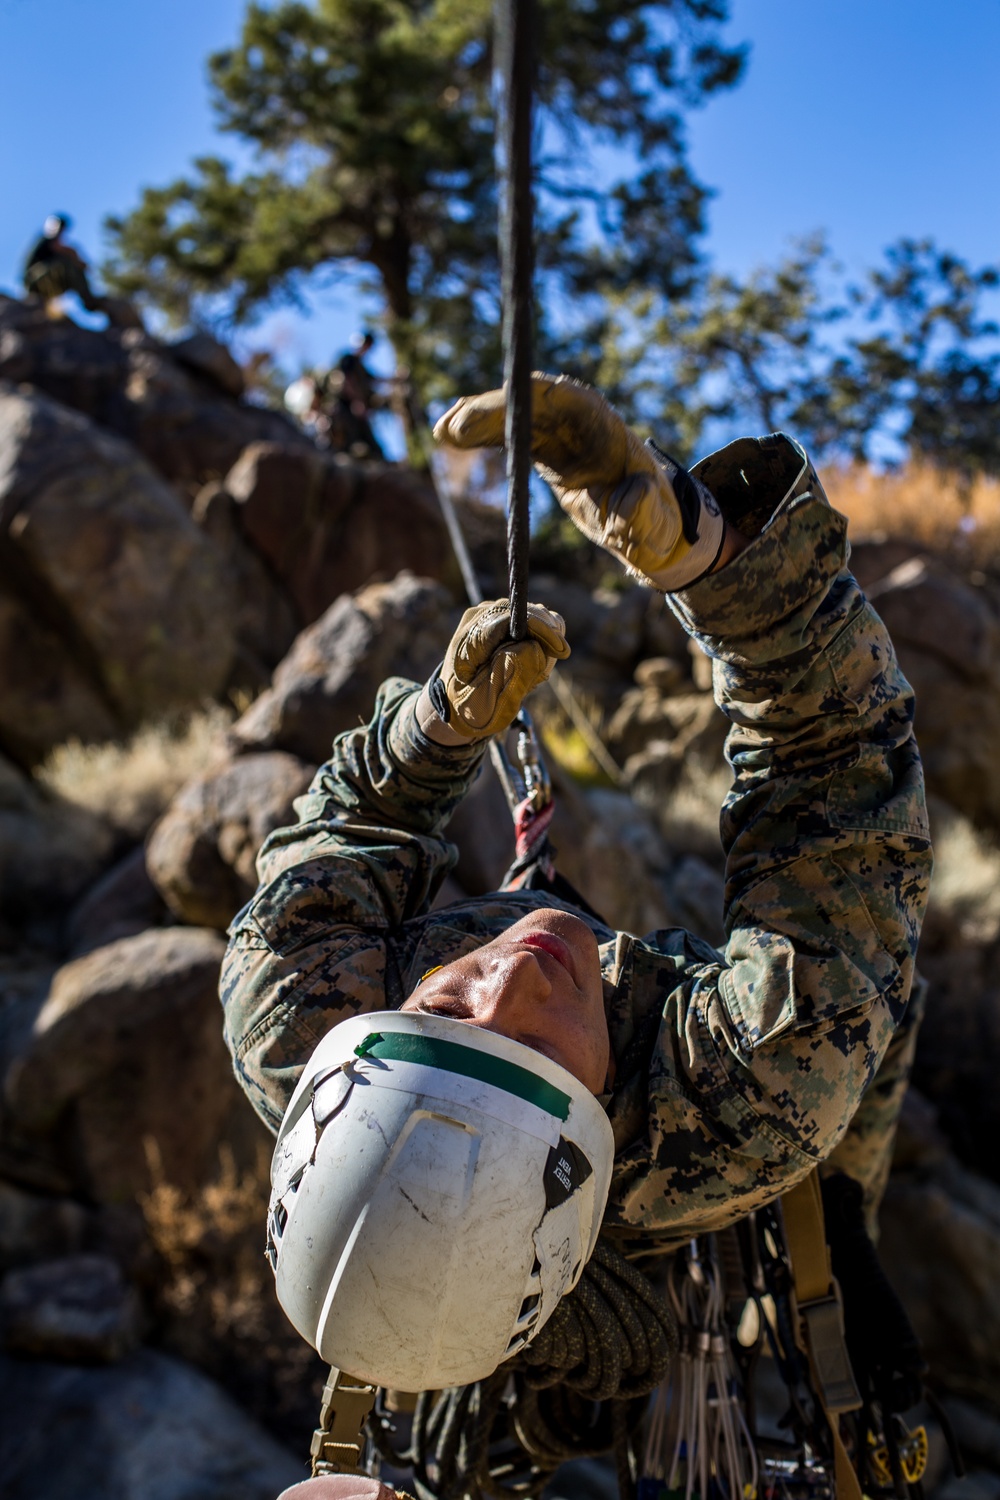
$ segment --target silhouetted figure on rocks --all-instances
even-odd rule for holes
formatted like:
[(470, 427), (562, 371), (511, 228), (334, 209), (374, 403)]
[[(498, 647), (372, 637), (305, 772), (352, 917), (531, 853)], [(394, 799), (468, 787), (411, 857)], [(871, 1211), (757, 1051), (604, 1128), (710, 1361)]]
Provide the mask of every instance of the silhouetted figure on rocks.
[(77, 250), (64, 239), (65, 233), (71, 226), (71, 220), (66, 216), (54, 213), (45, 220), (41, 236), (27, 256), (23, 278), (24, 287), (29, 296), (37, 297), (47, 304), (70, 292), (75, 293), (87, 311), (104, 311), (103, 300), (92, 292), (87, 275), (87, 264)]
[(68, 293), (76, 293), (86, 311), (105, 313), (111, 326), (122, 328), (142, 326), (140, 317), (131, 302), (121, 297), (96, 295), (91, 287), (87, 275), (87, 263), (76, 248), (67, 242), (64, 237), (72, 222), (67, 215), (53, 214), (45, 220), (41, 236), (27, 256), (23, 276), (23, 284), (28, 298), (40, 300), (48, 311), (49, 305)]
[(337, 411), (331, 414), (333, 426), (340, 441), (335, 445), (360, 456), (383, 459), (385, 455), (371, 425), (371, 412), (379, 403), (375, 390), (376, 378), (364, 363), (365, 356), (374, 346), (375, 334), (367, 330), (353, 340), (351, 349), (343, 354), (331, 374), (331, 389), (335, 396)]

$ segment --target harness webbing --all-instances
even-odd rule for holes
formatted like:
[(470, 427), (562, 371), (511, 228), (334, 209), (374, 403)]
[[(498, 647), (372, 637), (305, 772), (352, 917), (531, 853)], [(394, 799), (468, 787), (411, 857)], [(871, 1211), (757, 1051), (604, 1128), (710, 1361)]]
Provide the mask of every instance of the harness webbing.
[(793, 1275), (797, 1316), (796, 1340), (809, 1361), (813, 1386), (829, 1428), (834, 1464), (836, 1500), (863, 1500), (859, 1481), (840, 1434), (838, 1417), (841, 1412), (857, 1410), (861, 1405), (845, 1344), (839, 1290), (832, 1276), (818, 1172), (814, 1170), (808, 1177), (785, 1192), (781, 1198), (787, 1246)]

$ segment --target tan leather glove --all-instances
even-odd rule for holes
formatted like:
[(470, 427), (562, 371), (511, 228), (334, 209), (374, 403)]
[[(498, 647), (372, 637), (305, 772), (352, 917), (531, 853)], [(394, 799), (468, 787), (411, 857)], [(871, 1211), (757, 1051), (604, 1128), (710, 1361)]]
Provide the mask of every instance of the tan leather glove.
[[(643, 443), (597, 390), (568, 378), (537, 374), (533, 375), (532, 452), (538, 472), (551, 486), (560, 504), (584, 534), (617, 557), (631, 573), (667, 592), (682, 589), (708, 572), (720, 556), (726, 527), (718, 505), (708, 490), (659, 449)], [(459, 448), (502, 446), (504, 439), (505, 391), (499, 390), (461, 399), (435, 424), (434, 438)]]
[(528, 604), (526, 637), (517, 643), (509, 640), (509, 600), (502, 599), (483, 603), (466, 610), (451, 641), (439, 673), (424, 687), (417, 704), (417, 720), (426, 736), (442, 744), (457, 744), (487, 738), (509, 727), (527, 694), (547, 679), (555, 662), (570, 655), (562, 617), (538, 604)]

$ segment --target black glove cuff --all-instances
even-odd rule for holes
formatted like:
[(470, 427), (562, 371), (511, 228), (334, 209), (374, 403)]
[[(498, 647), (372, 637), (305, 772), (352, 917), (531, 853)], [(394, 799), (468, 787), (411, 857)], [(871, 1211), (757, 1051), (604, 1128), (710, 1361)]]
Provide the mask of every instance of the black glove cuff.
[(677, 501), (682, 523), (682, 534), (690, 546), (699, 539), (699, 525), (702, 503), (698, 485), (687, 470), (657, 445), (652, 438), (647, 438), (645, 446), (650, 450), (658, 464), (667, 475)]
[(439, 718), (447, 725), (450, 721), (450, 704), (441, 674), (441, 667), (439, 666), (428, 681), (427, 686), (428, 695), (432, 705)]

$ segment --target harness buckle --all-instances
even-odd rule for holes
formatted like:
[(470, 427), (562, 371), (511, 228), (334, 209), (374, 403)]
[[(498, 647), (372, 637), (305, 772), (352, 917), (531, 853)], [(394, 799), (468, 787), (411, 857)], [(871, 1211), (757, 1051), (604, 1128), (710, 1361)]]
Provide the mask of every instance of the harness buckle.
[(845, 1341), (843, 1313), (839, 1289), (835, 1282), (829, 1295), (797, 1305), (803, 1327), (805, 1340), (822, 1404), (829, 1413), (837, 1414), (860, 1409), (863, 1403), (856, 1384)]
[(363, 1426), (375, 1402), (376, 1387), (359, 1381), (332, 1366), (323, 1393), (319, 1425), (314, 1431), (310, 1446), (313, 1477), (328, 1474), (347, 1473), (362, 1474), (361, 1457), (366, 1441)]

